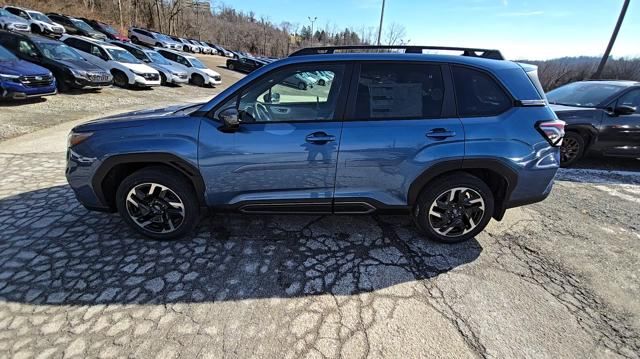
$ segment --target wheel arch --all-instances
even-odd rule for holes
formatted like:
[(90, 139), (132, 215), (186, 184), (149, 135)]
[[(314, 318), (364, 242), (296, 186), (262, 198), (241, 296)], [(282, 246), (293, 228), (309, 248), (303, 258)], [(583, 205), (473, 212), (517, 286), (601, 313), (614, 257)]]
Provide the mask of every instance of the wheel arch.
[(152, 167), (163, 166), (173, 170), (184, 176), (192, 185), (201, 206), (206, 206), (204, 195), (205, 193), (205, 184), (198, 168), (185, 160), (173, 154), (167, 153), (143, 153), (139, 154), (133, 154), (117, 155), (110, 157), (104, 161), (96, 171), (92, 180), (92, 187), (99, 200), (107, 206), (113, 211), (116, 209), (115, 202), (115, 195), (119, 184), (128, 176), (136, 171), (146, 167)]
[(432, 182), (442, 177), (458, 172), (464, 172), (476, 176), (485, 182), (491, 190), (494, 196), (495, 203), (493, 217), (497, 220), (501, 220), (507, 208), (508, 201), (517, 184), (518, 177), (516, 171), (502, 160), (486, 158), (475, 158), (477, 159), (452, 160), (439, 163), (427, 169), (414, 180), (409, 188), (407, 199), (409, 206), (413, 207), (422, 191)]
[(595, 141), (597, 137), (598, 131), (593, 125), (587, 124), (577, 124), (575, 125), (567, 125), (565, 129), (566, 132), (573, 132), (577, 133), (582, 136), (585, 141), (585, 153)]

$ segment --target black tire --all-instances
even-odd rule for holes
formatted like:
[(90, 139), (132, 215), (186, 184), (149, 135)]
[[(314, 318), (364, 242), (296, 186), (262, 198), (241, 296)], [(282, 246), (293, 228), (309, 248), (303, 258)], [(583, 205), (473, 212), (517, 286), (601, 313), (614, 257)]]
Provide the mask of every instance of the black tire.
[(232, 71), (235, 70), (235, 65), (232, 63), (227, 63), (227, 68)]
[[(417, 202), (413, 210), (412, 216), (417, 227), (426, 237), (432, 240), (445, 243), (457, 243), (471, 239), (481, 232), (491, 220), (494, 208), (494, 197), (491, 190), (484, 181), (477, 177), (464, 172), (457, 172), (439, 178), (427, 184), (425, 188), (418, 198)], [(454, 201), (449, 201), (452, 191), (454, 195)], [(431, 215), (432, 206), (436, 207)]]
[(561, 167), (570, 167), (583, 157), (586, 148), (585, 143), (586, 142), (583, 136), (578, 133), (569, 131), (565, 133), (560, 151)]
[(129, 81), (127, 75), (120, 71), (113, 71), (112, 76), (113, 74), (113, 83), (114, 85), (125, 89), (129, 87)]
[(203, 77), (197, 74), (193, 74), (191, 80), (192, 84), (199, 87), (204, 87), (205, 85), (205, 81)]
[[(148, 167), (135, 172), (124, 179), (119, 186), (116, 193), (116, 205), (119, 213), (125, 222), (134, 230), (150, 238), (158, 240), (167, 240), (178, 239), (192, 232), (198, 224), (200, 219), (200, 206), (192, 185), (185, 177), (178, 173), (165, 167)], [(136, 193), (135, 188), (150, 188), (151, 183), (157, 186), (152, 190), (148, 190), (159, 195), (157, 195), (147, 194), (147, 199), (142, 199), (135, 195), (131, 196), (140, 204), (135, 206), (128, 199), (130, 192)], [(138, 221), (150, 222), (144, 227), (140, 225)], [(178, 207), (174, 207), (177, 202), (182, 204), (182, 210)], [(182, 211), (180, 215), (173, 213), (176, 211)], [(148, 191), (137, 192), (143, 194)], [(168, 232), (160, 233), (166, 229)], [(163, 191), (165, 195), (160, 195)]]
[(66, 82), (61, 79), (56, 78), (56, 83), (58, 91), (59, 92), (61, 93), (70, 91), (71, 88), (70, 87)]
[(131, 42), (134, 44), (138, 44), (140, 43), (137, 37), (135, 36), (131, 36)]
[(165, 75), (161, 72), (160, 71), (161, 86), (167, 86), (167, 79)]
[(35, 34), (41, 34), (44, 32), (42, 32), (40, 27), (34, 24), (32, 24), (31, 27), (31, 32)]
[(298, 89), (302, 90), (306, 90), (307, 89), (307, 85), (303, 82), (299, 82), (298, 85)]
[(321, 79), (318, 81), (318, 85), (321, 86), (326, 86), (326, 84), (325, 80)]

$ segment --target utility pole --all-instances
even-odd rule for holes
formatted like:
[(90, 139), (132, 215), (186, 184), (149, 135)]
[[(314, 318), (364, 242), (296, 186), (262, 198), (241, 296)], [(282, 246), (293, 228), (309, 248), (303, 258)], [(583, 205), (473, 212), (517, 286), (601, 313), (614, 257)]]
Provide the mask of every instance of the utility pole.
[(599, 79), (601, 76), (607, 61), (609, 57), (617, 37), (625, 16), (631, 0), (625, 0), (622, 9), (615, 27), (608, 45), (602, 59), (596, 72), (593, 76), (593, 79)]
[(310, 42), (311, 40), (311, 46), (313, 46), (314, 30), (314, 23), (316, 22), (317, 18), (318, 17), (308, 17), (308, 18), (311, 23), (311, 37)]
[(382, 7), (381, 11), (380, 22), (378, 31), (377, 44), (379, 47), (381, 44), (381, 36), (382, 32), (384, 15), (385, 5), (385, 0), (382, 0)]

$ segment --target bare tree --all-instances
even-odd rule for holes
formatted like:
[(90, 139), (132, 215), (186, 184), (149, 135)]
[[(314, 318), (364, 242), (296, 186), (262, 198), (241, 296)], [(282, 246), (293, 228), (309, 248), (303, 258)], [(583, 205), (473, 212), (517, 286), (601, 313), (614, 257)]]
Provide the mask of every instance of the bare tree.
[(406, 30), (404, 26), (400, 24), (396, 23), (391, 23), (387, 29), (385, 35), (386, 44), (392, 46), (401, 43), (406, 35)]

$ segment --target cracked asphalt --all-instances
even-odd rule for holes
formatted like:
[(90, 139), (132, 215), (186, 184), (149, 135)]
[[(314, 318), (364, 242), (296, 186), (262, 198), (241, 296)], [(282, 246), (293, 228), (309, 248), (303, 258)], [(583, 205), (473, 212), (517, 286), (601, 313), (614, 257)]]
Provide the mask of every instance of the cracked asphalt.
[(207, 217), (193, 236), (183, 241), (162, 242), (146, 240), (128, 229), (117, 215), (89, 212), (76, 201), (64, 178), (64, 145), (67, 127), (37, 132), (0, 143), (0, 358), (134, 357), (139, 358), (299, 358), (535, 357), (640, 358), (640, 164), (636, 160), (613, 165), (607, 160), (591, 160), (580, 168), (560, 171), (552, 195), (542, 203), (508, 211), (503, 222), (492, 222), (486, 231), (473, 240), (457, 245), (438, 244), (424, 240), (405, 216), (254, 216), (227, 214)]

